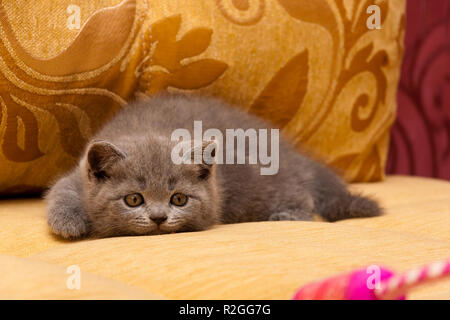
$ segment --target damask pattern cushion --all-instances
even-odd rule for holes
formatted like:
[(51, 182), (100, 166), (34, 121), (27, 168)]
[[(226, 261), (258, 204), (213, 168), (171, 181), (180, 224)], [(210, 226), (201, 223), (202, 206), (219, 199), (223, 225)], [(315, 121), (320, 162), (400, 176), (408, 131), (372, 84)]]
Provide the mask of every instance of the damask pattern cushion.
[(374, 1), (292, 0), (202, 0), (195, 1), (171, 0), (125, 0), (79, 1), (75, 4), (71, 0), (19, 2), (8, 0), (0, 2), (0, 194), (40, 191), (57, 175), (74, 166), (88, 139), (119, 109), (141, 92), (151, 95), (164, 90), (218, 96), (278, 125), (294, 143), (342, 172), (348, 181), (373, 181), (382, 179), (389, 137), (389, 129), (394, 119), (396, 108), (395, 97), (401, 59), (404, 16), (404, 0), (375, 1), (379, 15), (379, 29), (369, 29), (367, 21), (374, 12), (367, 10)]
[(407, 11), (404, 60), (398, 93), (398, 116), (392, 131), (392, 136), (387, 169), (389, 173), (427, 176), (450, 180), (450, 32), (450, 0), (439, 0), (429, 1), (425, 0), (417, 1), (407, 1)]

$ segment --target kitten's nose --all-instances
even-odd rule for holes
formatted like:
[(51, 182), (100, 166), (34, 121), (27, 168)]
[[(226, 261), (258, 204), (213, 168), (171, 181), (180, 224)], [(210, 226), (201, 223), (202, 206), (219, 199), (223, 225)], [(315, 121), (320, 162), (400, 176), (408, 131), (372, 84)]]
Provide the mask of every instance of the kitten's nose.
[(167, 220), (167, 216), (164, 214), (152, 214), (150, 217), (151, 220), (155, 223), (159, 225), (165, 221)]

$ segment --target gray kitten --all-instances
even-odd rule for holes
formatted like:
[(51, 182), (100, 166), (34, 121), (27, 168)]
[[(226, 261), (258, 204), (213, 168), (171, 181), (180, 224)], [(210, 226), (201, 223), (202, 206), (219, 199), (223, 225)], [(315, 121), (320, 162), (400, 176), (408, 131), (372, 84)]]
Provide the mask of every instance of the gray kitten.
[[(382, 212), (376, 202), (361, 196), (350, 194), (342, 180), (325, 166), (301, 154), (282, 136), (279, 142), (279, 167), (276, 175), (261, 175), (261, 164), (218, 164), (203, 160), (195, 164), (175, 164), (171, 157), (173, 149), (178, 142), (170, 140), (174, 129), (185, 128), (192, 133), (194, 120), (202, 120), (203, 129), (216, 128), (223, 132), (228, 128), (257, 129), (272, 129), (272, 125), (216, 99), (167, 94), (136, 103), (121, 110), (93, 139), (87, 147), (77, 167), (54, 184), (46, 195), (48, 203), (48, 222), (53, 232), (65, 238), (78, 238), (83, 236), (104, 237), (127, 235), (144, 235), (203, 230), (215, 224), (273, 220), (313, 220), (313, 213), (317, 213), (327, 220), (332, 221), (349, 218), (377, 216)], [(208, 147), (211, 156), (216, 157), (217, 141), (204, 141), (199, 144), (204, 152)], [(196, 153), (193, 146), (190, 155)]]

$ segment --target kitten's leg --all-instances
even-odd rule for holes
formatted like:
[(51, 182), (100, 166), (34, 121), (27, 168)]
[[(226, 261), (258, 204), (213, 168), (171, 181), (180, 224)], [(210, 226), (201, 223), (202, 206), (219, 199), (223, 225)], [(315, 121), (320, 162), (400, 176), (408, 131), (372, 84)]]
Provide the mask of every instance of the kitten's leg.
[(366, 197), (357, 194), (353, 194), (349, 192), (346, 184), (339, 177), (326, 167), (317, 167), (315, 178), (312, 186), (315, 191), (315, 206), (313, 211), (317, 213), (328, 221), (332, 222), (344, 219), (374, 217), (382, 214), (382, 209), (377, 202)]
[(271, 221), (280, 221), (284, 220), (293, 221), (312, 221), (313, 217), (312, 212), (298, 209), (299, 210), (287, 210), (271, 214), (268, 220)]
[(87, 234), (89, 230), (88, 218), (83, 208), (81, 199), (82, 187), (81, 178), (79, 175), (78, 171), (74, 171), (73, 173), (59, 180), (50, 190), (46, 196), (48, 204), (47, 215), (48, 223), (54, 233), (63, 237), (64, 238), (78, 238)]
[(324, 203), (319, 206), (317, 210), (321, 215), (329, 221), (332, 222), (344, 219), (375, 217), (382, 214), (382, 210), (377, 202), (366, 197), (358, 195), (353, 195), (347, 191), (338, 197), (329, 196)]
[(269, 217), (270, 221), (290, 220), (294, 221), (297, 220), (306, 221), (310, 221), (314, 220), (313, 216), (314, 208), (314, 200), (311, 194), (306, 190), (301, 190), (294, 199), (290, 199), (285, 202), (280, 206), (279, 211), (272, 213)]
[(280, 208), (280, 212), (276, 212), (270, 215), (268, 220), (272, 221), (289, 220), (293, 221), (297, 220), (306, 221), (312, 221), (313, 217), (314, 201), (311, 195), (306, 191), (300, 193), (296, 198), (295, 203), (291, 203), (288, 209)]

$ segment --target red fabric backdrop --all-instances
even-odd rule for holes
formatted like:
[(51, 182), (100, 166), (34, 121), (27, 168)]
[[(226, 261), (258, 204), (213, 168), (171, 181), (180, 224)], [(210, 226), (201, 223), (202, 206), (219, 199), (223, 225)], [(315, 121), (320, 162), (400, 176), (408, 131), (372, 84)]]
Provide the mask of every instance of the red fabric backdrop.
[(392, 129), (391, 142), (386, 173), (391, 173), (437, 177), (450, 180), (450, 13), (450, 0), (409, 0), (407, 4), (404, 60), (398, 94), (398, 110), (397, 119)]

